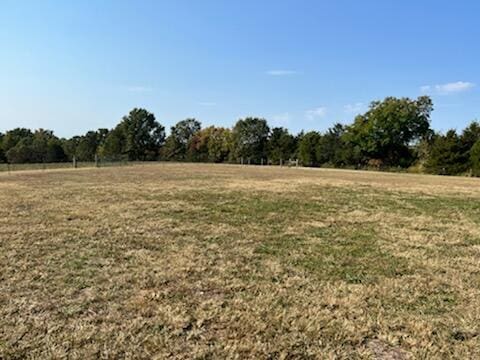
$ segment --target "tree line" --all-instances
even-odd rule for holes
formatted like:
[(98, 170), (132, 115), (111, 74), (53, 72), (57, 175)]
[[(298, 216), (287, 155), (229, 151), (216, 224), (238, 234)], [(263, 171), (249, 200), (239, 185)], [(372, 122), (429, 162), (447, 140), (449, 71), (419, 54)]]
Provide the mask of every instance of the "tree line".
[(224, 163), (280, 164), (292, 159), (298, 159), (301, 165), (314, 167), (367, 168), (391, 170), (395, 169), (446, 175), (469, 175), (480, 176), (480, 124), (474, 121), (460, 133), (455, 130), (450, 130), (444, 134), (436, 132), (430, 127), (430, 118), (433, 107), (432, 100), (426, 95), (416, 99), (388, 97), (381, 101), (373, 101), (365, 113), (357, 116), (352, 123), (346, 125), (337, 123), (324, 132), (312, 131), (293, 134), (283, 127), (270, 127), (265, 119), (253, 117), (238, 120), (232, 128), (211, 126), (203, 128), (197, 119), (185, 119), (172, 126), (167, 137), (164, 127), (156, 120), (154, 115), (146, 110), (135, 108), (112, 129), (100, 129), (67, 139), (56, 137), (52, 131), (41, 129), (33, 131), (19, 127), (0, 135), (0, 162), (19, 163), (33, 163), (70, 161), (74, 158), (78, 161), (93, 161), (96, 157), (109, 160), (152, 161), (157, 160)]

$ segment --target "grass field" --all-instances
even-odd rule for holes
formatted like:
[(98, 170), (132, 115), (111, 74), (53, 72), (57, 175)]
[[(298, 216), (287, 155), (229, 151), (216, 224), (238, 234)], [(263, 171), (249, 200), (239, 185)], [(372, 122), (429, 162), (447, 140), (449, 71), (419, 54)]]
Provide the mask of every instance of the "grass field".
[(480, 180), (385, 173), (219, 165), (153, 164), (119, 168), (35, 171), (0, 174), (0, 359), (55, 358), (81, 359), (98, 358), (253, 358), (257, 359), (312, 358), (372, 358), (383, 359), (432, 358), (480, 358)]

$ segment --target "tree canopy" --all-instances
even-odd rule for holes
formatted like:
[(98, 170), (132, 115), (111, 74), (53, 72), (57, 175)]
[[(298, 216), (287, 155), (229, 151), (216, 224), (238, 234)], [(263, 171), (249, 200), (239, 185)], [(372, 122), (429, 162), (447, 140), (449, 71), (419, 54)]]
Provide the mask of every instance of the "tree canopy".
[(453, 129), (444, 134), (436, 132), (430, 128), (430, 118), (433, 107), (430, 97), (422, 96), (416, 99), (388, 97), (381, 101), (374, 101), (365, 113), (357, 116), (351, 124), (335, 124), (323, 132), (317, 131), (301, 132), (296, 135), (289, 133), (288, 129), (280, 127), (270, 128), (264, 118), (250, 117), (238, 120), (232, 128), (211, 126), (203, 128), (198, 120), (191, 118), (180, 121), (170, 128), (170, 135), (166, 137), (164, 126), (157, 122), (154, 115), (145, 109), (134, 108), (112, 129), (100, 129), (66, 139), (59, 139), (51, 130), (17, 128), (0, 135), (0, 162), (7, 161), (11, 163), (71, 161), (74, 157), (79, 161), (92, 161), (97, 157), (109, 160), (125, 159), (142, 161), (149, 160), (219, 162), (245, 163), (260, 164), (277, 164), (294, 157), (304, 166), (327, 166), (355, 168), (399, 168), (445, 175), (468, 174), (480, 176), (480, 124), (474, 120), (459, 134)]

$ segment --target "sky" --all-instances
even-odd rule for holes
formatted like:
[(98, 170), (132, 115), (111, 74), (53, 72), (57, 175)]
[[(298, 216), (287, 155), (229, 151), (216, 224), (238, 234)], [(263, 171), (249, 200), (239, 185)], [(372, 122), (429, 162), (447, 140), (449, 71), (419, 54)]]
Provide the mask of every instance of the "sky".
[(480, 28), (478, 24), (480, 1), (406, 0), (244, 0), (240, 1), (218, 0), (85, 0), (81, 1), (47, 0), (0, 0), (0, 132), (17, 127), (53, 129), (58, 136), (68, 137), (99, 128), (113, 128), (133, 107), (143, 107), (155, 114), (157, 120), (167, 128), (188, 117), (195, 117), (204, 125), (231, 126), (240, 118), (254, 116), (266, 118), (272, 126), (283, 126), (295, 133), (303, 129), (323, 131), (336, 122), (348, 123), (367, 109), (369, 102), (391, 96), (414, 98), (426, 94), (433, 98), (435, 109), (432, 115), (432, 126), (441, 132), (451, 128), (460, 130), (471, 121), (480, 118)]

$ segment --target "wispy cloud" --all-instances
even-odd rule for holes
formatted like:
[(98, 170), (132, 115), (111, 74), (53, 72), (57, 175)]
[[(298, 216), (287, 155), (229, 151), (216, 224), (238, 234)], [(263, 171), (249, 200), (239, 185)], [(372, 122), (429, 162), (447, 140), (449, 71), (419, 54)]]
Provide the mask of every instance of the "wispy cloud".
[(319, 107), (317, 108), (305, 111), (305, 116), (308, 120), (312, 121), (316, 119), (325, 117), (327, 113), (327, 108), (325, 107)]
[(217, 103), (215, 102), (210, 102), (204, 101), (206, 102), (198, 102), (198, 105), (206, 107), (212, 107), (217, 105)]
[(359, 102), (352, 104), (348, 104), (344, 106), (344, 112), (348, 114), (359, 114), (365, 111), (367, 107), (365, 103)]
[(476, 86), (474, 83), (470, 82), (459, 81), (450, 83), (433, 85), (427, 85), (421, 86), (420, 91), (425, 94), (436, 94), (445, 95), (463, 92), (470, 90)]
[(124, 86), (125, 89), (130, 92), (142, 93), (149, 92), (153, 91), (153, 88), (145, 86), (140, 86), (134, 85), (136, 86)]
[(298, 73), (298, 72), (294, 70), (279, 69), (276, 69), (272, 70), (268, 70), (266, 73), (271, 76), (283, 76), (294, 75)]

